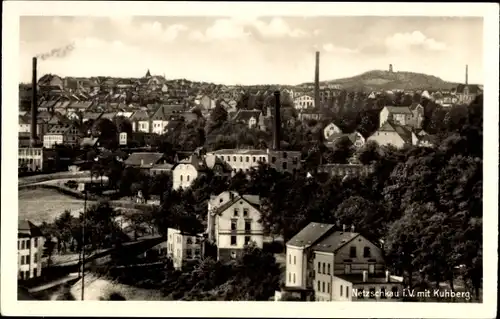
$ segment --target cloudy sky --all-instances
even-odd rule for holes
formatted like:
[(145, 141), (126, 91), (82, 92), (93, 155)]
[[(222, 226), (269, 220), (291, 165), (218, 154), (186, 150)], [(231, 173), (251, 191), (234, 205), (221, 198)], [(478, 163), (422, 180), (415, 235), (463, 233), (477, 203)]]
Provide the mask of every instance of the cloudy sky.
[(328, 80), (351, 76), (375, 69), (387, 69), (391, 62), (395, 71), (410, 71), (431, 74), (450, 81), (464, 82), (465, 65), (469, 64), (469, 82), (483, 83), (483, 23), (481, 18), (395, 17), (278, 17), (252, 18), (204, 17), (154, 17), (150, 16), (106, 18), (102, 17), (69, 17), (32, 16), (20, 18), (20, 59), (21, 81), (26, 82), (30, 80), (31, 57), (74, 43), (74, 49), (64, 57), (54, 57), (39, 62), (39, 74), (54, 73), (63, 76), (119, 76), (141, 77), (150, 69), (152, 74), (164, 75), (168, 78), (182, 78), (228, 84), (296, 84), (314, 80), (314, 51), (321, 51), (320, 79)]

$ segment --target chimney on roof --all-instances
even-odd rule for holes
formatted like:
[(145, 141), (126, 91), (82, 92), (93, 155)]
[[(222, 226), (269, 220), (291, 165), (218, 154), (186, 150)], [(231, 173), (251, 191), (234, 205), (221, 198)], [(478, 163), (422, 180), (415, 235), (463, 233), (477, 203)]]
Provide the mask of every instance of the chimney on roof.
[(35, 147), (37, 140), (37, 109), (38, 105), (37, 92), (37, 58), (33, 56), (32, 63), (32, 94), (31, 117), (31, 130), (30, 143), (31, 147)]
[(468, 85), (468, 65), (466, 65), (465, 78), (465, 84)]
[(368, 280), (368, 271), (364, 270), (363, 273), (363, 282), (367, 282)]
[(274, 92), (275, 100), (274, 115), (273, 136), (273, 150), (280, 150), (280, 133), (281, 127), (280, 100), (280, 94), (279, 90)]
[(320, 51), (316, 52), (315, 70), (314, 95), (314, 101), (316, 109), (320, 104), (319, 83), (319, 71), (320, 55)]

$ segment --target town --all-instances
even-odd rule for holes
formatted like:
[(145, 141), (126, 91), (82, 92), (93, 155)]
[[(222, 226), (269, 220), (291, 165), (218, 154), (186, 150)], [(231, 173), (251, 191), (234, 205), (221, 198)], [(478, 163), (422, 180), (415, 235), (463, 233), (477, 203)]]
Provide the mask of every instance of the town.
[[(355, 88), (320, 80), (320, 52), (315, 54), (314, 82), (295, 86), (285, 85), (231, 86), (184, 80), (169, 80), (146, 69), (143, 78), (82, 77), (61, 77), (55, 74), (37, 75), (39, 59), (32, 58), (33, 81), (19, 86), (19, 187), (18, 274), (20, 298), (48, 300), (228, 300), (313, 301), (417, 301), (478, 302), (482, 297), (482, 197), (483, 117), (482, 86), (468, 83), (468, 66), (464, 66), (464, 83), (436, 85), (411, 85), (412, 72), (394, 71), (392, 63), (384, 70), (367, 72), (363, 77), (382, 77), (409, 84), (391, 89)], [(419, 291), (453, 291), (426, 298), (403, 293), (408, 289)], [(49, 208), (38, 195), (53, 198)]]

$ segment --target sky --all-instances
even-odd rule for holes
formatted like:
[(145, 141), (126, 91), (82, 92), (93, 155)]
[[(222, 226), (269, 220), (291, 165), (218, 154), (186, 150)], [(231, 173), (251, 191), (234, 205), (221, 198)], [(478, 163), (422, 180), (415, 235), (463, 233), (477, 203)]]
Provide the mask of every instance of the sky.
[(387, 69), (392, 63), (394, 71), (419, 72), (437, 76), (447, 81), (465, 82), (465, 64), (469, 68), (469, 83), (483, 83), (483, 19), (474, 17), (364, 17), (360, 16), (298, 17), (215, 17), (143, 16), (131, 17), (21, 16), (20, 21), (20, 81), (29, 83), (31, 76), (31, 58), (58, 48), (71, 47), (66, 53), (39, 61), (39, 76), (49, 73), (65, 76), (94, 76), (143, 77), (148, 69), (154, 75), (163, 75), (168, 79), (182, 78), (230, 85), (271, 84), (291, 85), (314, 81), (315, 52), (320, 51), (320, 80), (330, 80), (357, 75), (366, 71)]

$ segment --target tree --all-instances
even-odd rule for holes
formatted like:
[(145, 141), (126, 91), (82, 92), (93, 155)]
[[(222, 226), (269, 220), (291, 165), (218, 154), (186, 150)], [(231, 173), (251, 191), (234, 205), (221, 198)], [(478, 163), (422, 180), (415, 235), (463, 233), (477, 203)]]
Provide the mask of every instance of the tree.
[(365, 165), (367, 165), (379, 160), (380, 156), (378, 143), (374, 141), (369, 141), (363, 145), (357, 152), (357, 157), (360, 162)]
[(212, 111), (210, 115), (210, 119), (208, 123), (207, 133), (209, 133), (216, 129), (220, 127), (227, 121), (228, 115), (227, 111), (219, 104), (212, 110)]
[(333, 163), (347, 163), (350, 157), (351, 158), (353, 154), (353, 145), (350, 139), (346, 136), (343, 136), (339, 138), (334, 142), (333, 150), (332, 148), (331, 161)]

